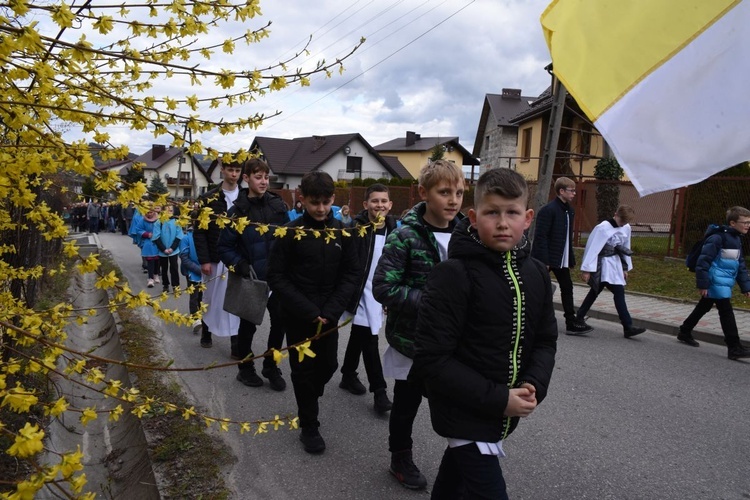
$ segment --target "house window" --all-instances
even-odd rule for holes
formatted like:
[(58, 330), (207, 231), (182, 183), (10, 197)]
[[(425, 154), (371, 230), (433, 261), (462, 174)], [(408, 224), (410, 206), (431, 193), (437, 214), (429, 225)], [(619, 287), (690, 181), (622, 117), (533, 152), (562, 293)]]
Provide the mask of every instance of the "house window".
[(490, 147), (490, 137), (488, 134), (485, 138), (485, 144), (484, 142), (485, 149), (484, 147), (485, 151), (488, 151)]
[(532, 132), (532, 128), (528, 127), (530, 128), (523, 129), (522, 133), (521, 152), (522, 161), (529, 161), (531, 154), (531, 146)]
[(183, 197), (186, 198), (190, 198), (192, 194), (192, 189), (190, 188), (183, 188)]
[(362, 157), (358, 157), (348, 156), (347, 161), (346, 173), (355, 173), (354, 178), (361, 178), (362, 172)]
[(179, 174), (180, 184), (190, 184), (190, 172), (186, 172), (182, 171)]

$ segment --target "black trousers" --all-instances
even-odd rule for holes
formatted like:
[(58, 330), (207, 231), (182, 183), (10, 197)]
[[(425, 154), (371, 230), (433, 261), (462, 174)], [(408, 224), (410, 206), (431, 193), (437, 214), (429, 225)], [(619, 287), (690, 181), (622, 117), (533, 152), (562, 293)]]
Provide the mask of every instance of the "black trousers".
[[(300, 363), (297, 351), (293, 349), (289, 353), (289, 357), (291, 369), (291, 379), (298, 408), (299, 425), (303, 429), (320, 427), (318, 417), (319, 409), (318, 400), (323, 395), (325, 386), (335, 373), (338, 366), (337, 356), (338, 344), (338, 330), (336, 329), (319, 339), (312, 342), (309, 348), (315, 353), (315, 357), (305, 356)], [(317, 323), (307, 323), (285, 316), (287, 345), (294, 345), (316, 335)], [(336, 323), (323, 326), (323, 331), (336, 327)]]
[(161, 279), (163, 287), (173, 286), (174, 287), (180, 285), (178, 262), (178, 255), (174, 254), (167, 257), (159, 256), (159, 262), (161, 270)]
[(431, 500), (451, 500), (459, 498), (466, 500), (474, 499), (503, 500), (508, 500), (505, 482), (497, 456), (481, 454), (475, 443), (446, 449), (433, 487)]
[[(267, 303), (267, 309), (269, 313), (270, 327), (266, 351), (274, 348), (278, 350), (282, 349), (285, 334), (285, 330), (283, 322), (280, 304), (276, 294), (272, 294)], [(253, 352), (252, 347), (253, 338), (257, 330), (256, 325), (244, 319), (240, 319), (240, 324), (237, 335), (237, 355), (242, 359)], [(263, 370), (269, 370), (277, 366), (271, 356), (266, 356), (263, 361)], [(254, 368), (252, 362), (240, 363), (238, 366), (241, 371)]]
[(193, 286), (194, 290), (189, 297), (189, 308), (190, 314), (194, 314), (200, 310), (202, 300), (203, 292), (197, 289), (201, 284), (201, 282), (196, 282), (188, 280), (188, 287)]
[(561, 300), (564, 312), (565, 321), (567, 326), (571, 325), (576, 320), (576, 311), (574, 306), (573, 291), (573, 285), (569, 268), (559, 268), (551, 267), (550, 269), (554, 275), (560, 288)]
[(681, 329), (689, 332), (692, 331), (703, 316), (710, 311), (715, 303), (719, 313), (720, 321), (726, 344), (729, 348), (733, 348), (741, 346), (737, 325), (730, 299), (714, 299), (702, 297), (691, 313), (682, 324)]
[(407, 450), (411, 450), (413, 445), (412, 434), (413, 424), (419, 409), (422, 399), (422, 391), (421, 387), (406, 380), (396, 380), (394, 384), (394, 390), (393, 405), (390, 413), (389, 424), (389, 451), (394, 452)]
[(371, 333), (370, 326), (352, 325), (351, 332), (345, 353), (341, 371), (342, 374), (351, 374), (356, 372), (359, 365), (360, 354), (361, 355), (369, 383), (369, 391), (374, 392), (381, 389), (385, 389), (387, 385), (383, 375), (383, 371), (379, 353), (378, 340), (379, 336)]

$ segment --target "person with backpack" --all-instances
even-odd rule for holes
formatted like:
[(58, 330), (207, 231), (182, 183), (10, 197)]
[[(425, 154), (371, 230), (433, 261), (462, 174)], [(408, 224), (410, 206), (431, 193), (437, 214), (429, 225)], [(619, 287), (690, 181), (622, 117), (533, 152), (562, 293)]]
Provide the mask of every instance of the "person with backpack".
[[(750, 297), (750, 282), (743, 254), (741, 237), (746, 234), (750, 228), (750, 210), (735, 205), (726, 212), (726, 225), (718, 227), (709, 226), (702, 244), (700, 254), (695, 261), (696, 285), (701, 297), (694, 309), (679, 328), (677, 339), (681, 342), (697, 348), (700, 344), (692, 337), (692, 331), (703, 316), (716, 304), (725, 341), (728, 348), (728, 359), (735, 360), (750, 357), (750, 350), (742, 346), (738, 333), (738, 329), (731, 303), (732, 289), (736, 281), (744, 295)], [(689, 269), (692, 260), (689, 254), (687, 262)]]

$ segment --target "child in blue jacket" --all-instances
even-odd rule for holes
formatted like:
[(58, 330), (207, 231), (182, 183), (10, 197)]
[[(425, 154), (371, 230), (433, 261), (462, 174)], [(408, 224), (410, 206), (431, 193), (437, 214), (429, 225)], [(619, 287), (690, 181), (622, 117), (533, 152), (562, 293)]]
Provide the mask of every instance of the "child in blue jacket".
[(750, 278), (747, 271), (743, 254), (741, 237), (746, 234), (750, 228), (750, 210), (736, 205), (728, 210), (726, 216), (727, 225), (721, 227), (721, 231), (708, 237), (704, 243), (696, 265), (696, 282), (701, 298), (695, 308), (679, 328), (678, 340), (696, 348), (700, 345), (692, 336), (692, 331), (703, 316), (716, 304), (719, 313), (720, 321), (728, 350), (728, 358), (734, 360), (742, 358), (750, 358), (750, 349), (743, 347), (738, 334), (738, 330), (731, 303), (732, 289), (736, 281), (743, 294), (750, 297)]
[[(196, 314), (200, 309), (203, 293), (200, 287), (202, 283), (202, 274), (201, 267), (193, 239), (193, 233), (189, 228), (180, 241), (180, 255), (182, 274), (186, 276), (188, 284), (188, 289), (191, 285), (193, 289), (189, 296), (189, 310), (191, 315)], [(193, 333), (197, 335), (201, 333), (202, 329), (202, 323), (200, 319), (196, 319), (193, 324)]]
[(169, 293), (170, 283), (173, 288), (179, 286), (178, 251), (180, 241), (184, 235), (181, 227), (176, 224), (176, 220), (173, 215), (174, 211), (172, 205), (167, 205), (165, 209), (169, 215), (169, 219), (164, 222), (159, 221), (155, 222), (152, 238), (158, 249), (159, 260), (162, 278), (163, 291)]
[(132, 231), (135, 235), (136, 242), (141, 249), (141, 255), (146, 263), (148, 275), (147, 287), (153, 288), (155, 283), (160, 282), (159, 277), (159, 251), (157, 245), (152, 239), (154, 224), (158, 219), (158, 215), (161, 209), (160, 207), (154, 207), (148, 211), (145, 215), (134, 224), (135, 228)]

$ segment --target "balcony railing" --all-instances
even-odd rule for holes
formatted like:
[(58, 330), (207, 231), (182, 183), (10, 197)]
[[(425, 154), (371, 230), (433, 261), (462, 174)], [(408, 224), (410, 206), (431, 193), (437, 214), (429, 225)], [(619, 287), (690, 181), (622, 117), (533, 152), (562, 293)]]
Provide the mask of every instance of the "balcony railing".
[(392, 175), (386, 172), (378, 171), (347, 172), (344, 168), (338, 171), (337, 180), (352, 180), (358, 178), (372, 178), (377, 179), (381, 178), (388, 179), (392, 178)]
[(183, 178), (179, 179), (171, 177), (167, 179), (167, 186), (172, 186), (170, 187), (179, 186), (185, 186), (187, 187), (192, 186), (192, 182), (190, 178)]

